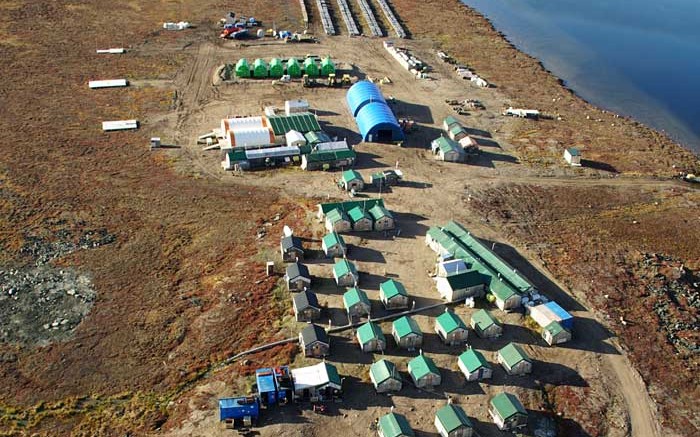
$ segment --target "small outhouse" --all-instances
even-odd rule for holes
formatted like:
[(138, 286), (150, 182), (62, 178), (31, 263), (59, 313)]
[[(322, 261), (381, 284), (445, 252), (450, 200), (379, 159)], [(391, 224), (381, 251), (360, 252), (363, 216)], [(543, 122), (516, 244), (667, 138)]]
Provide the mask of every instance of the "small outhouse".
[(581, 154), (578, 148), (567, 148), (564, 153), (564, 157), (567, 163), (573, 166), (581, 166)]

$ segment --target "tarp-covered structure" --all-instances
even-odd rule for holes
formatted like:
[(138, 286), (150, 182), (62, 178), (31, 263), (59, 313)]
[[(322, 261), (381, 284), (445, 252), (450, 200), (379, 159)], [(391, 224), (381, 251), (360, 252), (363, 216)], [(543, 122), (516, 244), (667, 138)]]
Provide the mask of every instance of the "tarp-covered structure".
[(361, 81), (352, 86), (348, 91), (346, 97), (346, 101), (351, 113), (354, 117), (361, 135), (364, 141), (373, 142), (399, 142), (404, 140), (404, 133), (392, 111), (389, 107), (379, 89), (375, 84), (367, 81)]

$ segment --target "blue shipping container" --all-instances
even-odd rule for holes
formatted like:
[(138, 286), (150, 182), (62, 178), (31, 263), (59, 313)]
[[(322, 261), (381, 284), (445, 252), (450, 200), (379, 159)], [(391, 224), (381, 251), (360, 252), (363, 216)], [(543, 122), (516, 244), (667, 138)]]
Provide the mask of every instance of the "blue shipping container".
[(262, 403), (266, 405), (274, 405), (277, 401), (277, 389), (273, 369), (269, 368), (265, 368), (256, 370), (256, 379), (258, 394)]
[(259, 413), (259, 404), (257, 398), (253, 397), (241, 397), (239, 398), (229, 398), (219, 399), (220, 421), (223, 421), (227, 419), (241, 420), (248, 415), (254, 421), (258, 419)]
[(557, 316), (561, 319), (560, 323), (562, 327), (570, 331), (572, 330), (573, 326), (573, 316), (565, 310), (554, 301), (550, 301), (544, 305)]

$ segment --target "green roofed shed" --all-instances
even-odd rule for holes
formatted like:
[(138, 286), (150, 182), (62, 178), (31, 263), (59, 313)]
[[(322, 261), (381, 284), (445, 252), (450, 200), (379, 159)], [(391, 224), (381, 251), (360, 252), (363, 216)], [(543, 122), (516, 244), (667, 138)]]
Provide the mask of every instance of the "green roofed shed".
[(396, 413), (390, 413), (380, 418), (378, 424), (380, 435), (383, 437), (412, 437), (415, 435), (404, 415)]
[(313, 113), (306, 112), (287, 115), (282, 115), (268, 116), (267, 118), (273, 131), (276, 136), (284, 135), (288, 132), (294, 130), (303, 134), (313, 131), (320, 131), (321, 129), (316, 117)]
[(296, 58), (292, 57), (287, 61), (286, 66), (286, 68), (287, 74), (291, 76), (296, 78), (301, 77), (302, 73), (301, 66), (299, 62)]
[(412, 317), (408, 316), (403, 316), (393, 322), (393, 328), (397, 335), (401, 338), (411, 334), (423, 335), (418, 325)]
[(256, 78), (264, 78), (268, 77), (268, 66), (266, 62), (262, 59), (259, 58), (254, 61), (253, 70), (253, 76)]
[(501, 418), (505, 420), (517, 414), (527, 415), (525, 408), (516, 396), (512, 394), (504, 392), (493, 397), (490, 401), (491, 406), (498, 414)]
[(269, 73), (270, 77), (278, 78), (283, 76), (284, 74), (284, 67), (280, 59), (278, 58), (274, 58), (270, 60), (269, 69)]
[(319, 76), (319, 69), (314, 58), (307, 58), (304, 62), (304, 73), (310, 77), (315, 77)]
[(382, 351), (386, 348), (386, 339), (380, 327), (376, 324), (372, 322), (367, 322), (359, 327), (357, 330), (357, 339), (363, 352)]
[(366, 293), (362, 290), (356, 287), (353, 287), (343, 294), (343, 300), (344, 306), (349, 315), (363, 316), (368, 314), (371, 308), (371, 303)]
[[(441, 434), (446, 436), (462, 428), (473, 428), (472, 423), (464, 411), (460, 406), (452, 404), (448, 404), (436, 411), (435, 424)], [(467, 435), (465, 432), (458, 435)]]
[(419, 379), (424, 377), (429, 374), (434, 374), (438, 375), (440, 374), (439, 370), (432, 359), (426, 356), (421, 353), (416, 357), (409, 361), (408, 365), (410, 369), (411, 376), (415, 379)]
[(461, 318), (451, 311), (446, 311), (436, 318), (436, 323), (448, 334), (458, 329), (462, 329), (466, 330), (467, 328)]
[(403, 284), (393, 279), (390, 279), (380, 284), (380, 290), (383, 294), (386, 299), (390, 299), (398, 295), (404, 296), (408, 295), (406, 290)]
[(235, 73), (237, 77), (244, 78), (249, 78), (250, 76), (250, 67), (247, 61), (247, 59), (243, 58), (242, 58), (237, 61), (235, 69)]
[(336, 69), (329, 55), (328, 57), (324, 58), (321, 63), (321, 75), (326, 76), (330, 75), (331, 74), (335, 74)]
[(387, 360), (383, 359), (373, 363), (370, 367), (370, 377), (377, 387), (389, 379), (393, 379), (399, 382), (401, 381), (401, 377), (394, 363)]
[(485, 358), (482, 353), (472, 348), (470, 348), (460, 355), (458, 359), (468, 371), (472, 373), (476, 371), (481, 368), (491, 368), (491, 366)]

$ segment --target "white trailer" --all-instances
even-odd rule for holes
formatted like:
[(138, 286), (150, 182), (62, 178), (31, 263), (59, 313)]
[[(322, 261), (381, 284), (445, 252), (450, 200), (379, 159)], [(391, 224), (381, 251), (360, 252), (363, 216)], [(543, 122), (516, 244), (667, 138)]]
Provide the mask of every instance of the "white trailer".
[(104, 88), (119, 87), (124, 87), (128, 86), (128, 81), (125, 79), (114, 79), (112, 80), (99, 80), (89, 81), (89, 88), (94, 89)]

